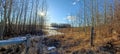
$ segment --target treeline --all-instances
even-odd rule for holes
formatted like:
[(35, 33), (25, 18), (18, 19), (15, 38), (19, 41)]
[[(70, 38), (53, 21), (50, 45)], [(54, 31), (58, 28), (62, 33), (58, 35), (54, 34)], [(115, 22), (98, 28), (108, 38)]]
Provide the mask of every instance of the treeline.
[[(93, 38), (95, 34), (95, 28), (99, 29), (99, 31), (104, 32), (106, 31), (103, 29), (107, 29), (106, 28), (110, 30), (108, 31), (112, 33), (114, 29), (117, 33), (120, 33), (120, 28), (119, 30), (120, 24), (120, 14), (119, 16), (120, 12), (120, 0), (80, 0), (78, 4), (82, 6), (79, 7), (79, 10), (78, 10), (76, 15), (72, 15), (72, 13), (69, 17), (69, 19), (73, 19), (72, 20), (68, 22), (71, 24), (71, 25), (81, 27), (81, 26), (84, 27), (83, 30), (86, 34), (87, 30), (88, 32), (87, 28), (90, 27), (90, 31), (91, 35), (90, 34), (91, 38), (91, 43), (89, 44), (93, 45), (93, 39), (95, 38)], [(73, 16), (74, 17), (74, 21), (73, 18)]]
[(51, 26), (57, 28), (70, 28), (72, 26), (69, 24), (62, 24), (52, 23)]
[(44, 26), (45, 22), (46, 18), (45, 20), (47, 13), (47, 5), (46, 0), (0, 0), (0, 35), (2, 40), (3, 38), (3, 36), (18, 35), (23, 34), (32, 33), (33, 30), (35, 34), (36, 30), (37, 31), (41, 30)]
[(120, 2), (120, 0), (88, 0), (90, 1), (86, 0), (81, 1), (83, 0), (79, 1), (80, 2), (76, 4), (82, 5), (78, 8), (80, 9), (75, 13), (77, 14), (71, 13), (68, 17), (69, 19), (67, 20), (70, 20), (69, 23), (74, 26), (80, 26), (78, 27), (83, 26), (97, 26), (105, 24), (109, 24), (113, 22), (118, 22), (119, 21), (119, 17), (120, 15), (119, 14), (120, 10), (119, 12), (120, 6), (119, 8)]

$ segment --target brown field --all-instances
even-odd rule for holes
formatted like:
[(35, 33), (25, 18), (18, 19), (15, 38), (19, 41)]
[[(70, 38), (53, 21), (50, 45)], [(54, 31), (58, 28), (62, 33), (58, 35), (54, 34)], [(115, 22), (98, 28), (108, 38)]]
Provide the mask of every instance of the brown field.
[(64, 54), (73, 54), (71, 53), (76, 54), (86, 53), (84, 54), (88, 53), (103, 54), (108, 53), (106, 54), (110, 53), (119, 54), (120, 52), (120, 45), (119, 47), (120, 43), (120, 34), (119, 30), (120, 31), (119, 29), (115, 29), (114, 28), (113, 26), (113, 28), (114, 30), (112, 32), (110, 32), (110, 27), (106, 26), (105, 27), (101, 26), (103, 27), (98, 26), (100, 27), (95, 27), (95, 31), (94, 35), (95, 33), (94, 40), (94, 46), (90, 46), (90, 30), (89, 26), (86, 30), (86, 33), (82, 31), (84, 30), (80, 28), (68, 28), (60, 29), (57, 31), (64, 33), (64, 35), (60, 35), (49, 37), (51, 39), (59, 40), (60, 42), (61, 47), (63, 48)]

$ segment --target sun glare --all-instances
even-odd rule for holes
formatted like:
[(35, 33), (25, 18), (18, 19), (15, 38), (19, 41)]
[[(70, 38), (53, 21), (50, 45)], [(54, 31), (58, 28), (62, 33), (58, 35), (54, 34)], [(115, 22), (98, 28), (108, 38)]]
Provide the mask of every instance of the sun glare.
[(44, 11), (40, 12), (42, 11), (38, 12), (38, 15), (41, 16), (45, 16), (46, 15)]

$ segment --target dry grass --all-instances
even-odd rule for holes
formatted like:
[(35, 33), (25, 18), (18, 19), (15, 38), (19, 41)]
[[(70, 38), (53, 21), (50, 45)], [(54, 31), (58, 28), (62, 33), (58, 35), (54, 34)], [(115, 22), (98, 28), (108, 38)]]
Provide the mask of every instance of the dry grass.
[[(114, 45), (116, 46), (120, 44), (120, 36), (119, 32), (116, 32), (119, 30), (113, 30), (111, 34), (110, 32), (110, 28), (106, 27), (102, 27), (100, 28), (96, 27), (95, 30), (94, 46), (95, 47), (91, 47), (90, 44), (90, 30), (91, 29), (87, 28), (87, 32), (86, 33), (82, 31), (84, 29), (76, 28), (66, 28), (58, 30), (59, 32), (66, 33), (64, 35), (60, 35), (49, 37), (50, 38), (58, 40), (60, 40), (61, 44), (61, 47), (63, 47), (65, 52), (65, 54), (69, 54), (70, 52), (70, 54), (76, 51), (81, 51), (82, 50), (86, 52), (86, 51), (90, 51), (91, 50), (95, 52), (98, 52), (98, 54), (102, 54), (102, 52), (99, 52), (99, 47), (102, 46), (106, 45), (109, 41), (110, 42)], [(118, 54), (118, 51), (117, 52)]]

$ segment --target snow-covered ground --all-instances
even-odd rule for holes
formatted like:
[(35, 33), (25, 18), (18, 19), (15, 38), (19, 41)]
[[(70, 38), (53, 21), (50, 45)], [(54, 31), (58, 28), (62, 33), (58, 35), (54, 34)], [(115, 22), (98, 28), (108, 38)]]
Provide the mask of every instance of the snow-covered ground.
[(49, 26), (47, 27), (46, 28), (46, 29), (55, 30), (59, 29), (54, 27)]
[(48, 32), (48, 36), (56, 35), (60, 34), (64, 34), (65, 33), (57, 32), (59, 31), (48, 29), (50, 30), (43, 30)]
[(1, 40), (0, 42), (0, 46), (3, 46), (13, 44), (18, 44), (23, 43), (26, 39), (26, 37), (14, 37), (16, 38), (11, 38), (7, 40)]
[(54, 46), (50, 46), (52, 47), (48, 47), (47, 50), (52, 50), (57, 48)]

